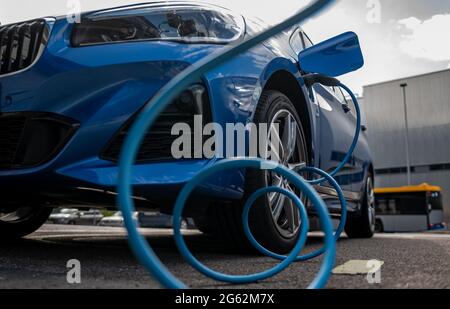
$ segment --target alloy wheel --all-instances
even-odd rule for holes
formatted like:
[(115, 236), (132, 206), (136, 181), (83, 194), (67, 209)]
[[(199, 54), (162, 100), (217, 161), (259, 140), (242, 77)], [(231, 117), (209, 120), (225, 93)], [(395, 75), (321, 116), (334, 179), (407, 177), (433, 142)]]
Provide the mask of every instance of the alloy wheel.
[[(273, 140), (271, 134), (277, 134), (276, 140), (279, 140), (279, 152), (277, 156), (278, 162), (293, 170), (300, 165), (304, 165), (307, 160), (306, 145), (303, 133), (295, 117), (290, 111), (284, 109), (277, 112), (274, 116), (270, 125), (277, 124), (278, 130), (271, 130), (269, 134), (269, 140)], [(286, 238), (292, 238), (296, 236), (301, 224), (301, 220), (298, 209), (290, 199), (279, 193), (270, 193), (267, 195), (269, 207), (271, 211), (272, 219), (279, 233)], [(293, 192), (299, 196), (300, 192), (292, 187), (288, 180), (273, 172), (266, 171), (266, 181), (268, 186), (275, 186), (283, 188)], [(304, 203), (305, 199), (300, 195)]]

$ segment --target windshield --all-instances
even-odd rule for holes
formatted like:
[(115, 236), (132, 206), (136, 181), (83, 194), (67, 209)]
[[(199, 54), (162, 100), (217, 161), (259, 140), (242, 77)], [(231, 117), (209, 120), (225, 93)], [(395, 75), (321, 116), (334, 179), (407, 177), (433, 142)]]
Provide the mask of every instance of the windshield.
[(432, 210), (443, 210), (442, 196), (441, 195), (439, 192), (432, 192), (429, 197), (429, 201)]

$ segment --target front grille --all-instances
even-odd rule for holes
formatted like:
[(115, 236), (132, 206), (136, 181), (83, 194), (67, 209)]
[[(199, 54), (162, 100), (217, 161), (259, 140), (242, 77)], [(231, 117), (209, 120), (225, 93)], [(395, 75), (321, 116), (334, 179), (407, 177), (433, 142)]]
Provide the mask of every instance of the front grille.
[(26, 68), (32, 65), (43, 49), (47, 44), (49, 32), (44, 19), (37, 20), (2, 26), (0, 28), (0, 75), (2, 75), (18, 71)]
[[(171, 131), (174, 124), (181, 123), (187, 124), (191, 130), (191, 153), (190, 157), (194, 159), (194, 148), (193, 144), (194, 138), (194, 115), (202, 115), (202, 131), (204, 125), (212, 121), (209, 98), (205, 88), (203, 86), (197, 87), (194, 86), (188, 90), (194, 92), (199, 91), (200, 95), (196, 96), (196, 104), (197, 108), (190, 109), (178, 99), (166, 108), (155, 121), (150, 129), (144, 138), (136, 159), (136, 163), (144, 163), (156, 160), (173, 160), (172, 150), (172, 143), (181, 136), (178, 135), (172, 135)], [(101, 155), (102, 159), (115, 162), (119, 160), (122, 146), (133, 123), (133, 117), (118, 133), (107, 146)], [(209, 137), (205, 136), (204, 141)]]
[[(136, 162), (141, 163), (153, 160), (163, 160), (172, 158), (171, 147), (173, 143), (179, 136), (175, 136), (171, 135), (171, 128), (176, 123), (186, 123), (193, 129), (194, 119), (192, 114), (186, 114), (169, 112), (165, 112), (157, 119), (150, 130), (144, 138), (137, 156)], [(119, 158), (122, 146), (126, 138), (132, 123), (130, 123), (117, 135), (103, 153), (102, 158), (110, 161), (117, 162)]]
[(45, 113), (8, 113), (0, 115), (0, 169), (28, 168), (42, 164), (53, 158), (61, 147), (64, 146), (75, 130), (77, 126), (73, 121), (56, 115)]

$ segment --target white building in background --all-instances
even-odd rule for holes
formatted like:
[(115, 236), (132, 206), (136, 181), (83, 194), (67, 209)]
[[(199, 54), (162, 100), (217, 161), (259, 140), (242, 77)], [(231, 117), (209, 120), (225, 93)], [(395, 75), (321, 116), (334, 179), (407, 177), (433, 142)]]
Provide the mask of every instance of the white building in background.
[[(450, 70), (436, 72), (372, 85), (364, 87), (363, 113), (368, 129), (367, 133), (373, 154), (376, 172), (376, 185), (380, 187), (401, 186), (408, 185), (407, 164), (407, 151), (409, 147), (409, 158), (411, 185), (417, 185), (425, 182), (442, 187), (447, 222), (450, 222)], [(409, 130), (406, 132), (405, 111), (405, 99), (407, 120)]]

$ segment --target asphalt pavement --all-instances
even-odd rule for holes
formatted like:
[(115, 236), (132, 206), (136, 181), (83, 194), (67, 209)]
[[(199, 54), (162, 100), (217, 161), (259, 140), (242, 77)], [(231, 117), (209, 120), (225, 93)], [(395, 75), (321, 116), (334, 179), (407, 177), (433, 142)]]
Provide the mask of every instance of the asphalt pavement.
[[(125, 231), (119, 228), (76, 226), (46, 225), (40, 230), (19, 242), (0, 245), (0, 289), (9, 288), (159, 288), (158, 283), (153, 280), (133, 256), (127, 244)], [(432, 234), (380, 234), (370, 240), (351, 240), (345, 238), (338, 242), (336, 266), (357, 260), (376, 260), (384, 262), (376, 280), (368, 280), (367, 274), (351, 275), (347, 274), (333, 275), (327, 287), (331, 289), (428, 288), (450, 288), (450, 235), (444, 233)], [(196, 288), (305, 288), (318, 272), (322, 258), (291, 265), (287, 270), (275, 277), (257, 284), (245, 285), (231, 285), (214, 281), (204, 277), (188, 265), (179, 255), (172, 239), (171, 230), (141, 229), (161, 259), (173, 273), (190, 286)], [(240, 274), (256, 272), (272, 267), (277, 262), (267, 257), (236, 252), (197, 231), (186, 231), (186, 241), (198, 258), (213, 269), (231, 274)], [(80, 275), (81, 283), (68, 283), (67, 274), (72, 269), (67, 267), (67, 262), (74, 259), (80, 261)], [(319, 248), (322, 241), (320, 234), (315, 233), (310, 236), (305, 252)]]

